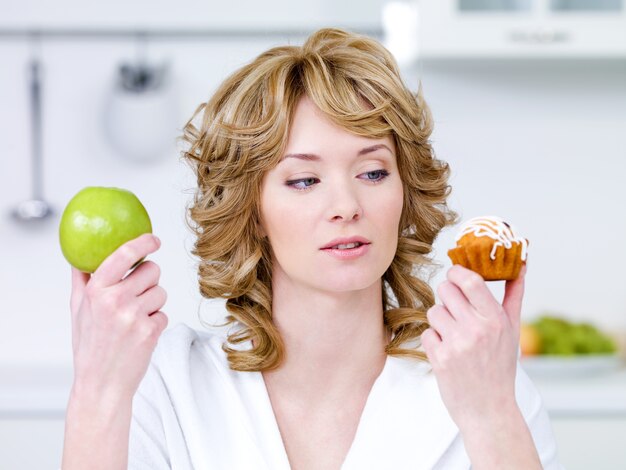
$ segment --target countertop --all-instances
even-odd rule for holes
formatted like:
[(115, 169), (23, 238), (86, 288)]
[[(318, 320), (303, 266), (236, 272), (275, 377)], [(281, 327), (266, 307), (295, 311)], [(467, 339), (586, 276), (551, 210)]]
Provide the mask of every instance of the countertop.
[(588, 416), (621, 417), (626, 420), (626, 364), (622, 361), (620, 365), (612, 370), (593, 373), (565, 374), (553, 374), (549, 376), (542, 374), (534, 374), (527, 370), (528, 374), (542, 396), (544, 404), (551, 417), (577, 417)]
[[(602, 416), (611, 417), (619, 416), (626, 419), (626, 366), (623, 364), (615, 370), (590, 375), (566, 376), (539, 376), (529, 375), (541, 394), (547, 410), (552, 417)], [(0, 366), (0, 418), (63, 418), (72, 382), (72, 369), (57, 367), (42, 367), (32, 366), (28, 367)]]
[(0, 366), (0, 418), (22, 417), (63, 418), (73, 378), (73, 369), (65, 367), (29, 366), (25, 367), (9, 366)]

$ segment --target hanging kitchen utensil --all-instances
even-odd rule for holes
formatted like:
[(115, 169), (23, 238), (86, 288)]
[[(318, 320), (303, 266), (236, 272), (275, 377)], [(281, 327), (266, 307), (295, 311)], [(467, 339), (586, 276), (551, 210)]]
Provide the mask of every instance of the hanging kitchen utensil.
[(136, 162), (151, 162), (173, 154), (179, 125), (178, 112), (178, 100), (171, 82), (168, 63), (154, 64), (147, 64), (144, 35), (139, 35), (137, 41), (137, 58), (135, 63), (124, 63), (120, 65), (112, 88), (105, 97), (103, 107), (103, 124), (106, 140), (117, 155)]
[(42, 128), (41, 95), (42, 68), (38, 55), (34, 53), (28, 68), (29, 80), (29, 94), (31, 109), (31, 170), (32, 198), (21, 202), (12, 210), (12, 218), (22, 224), (28, 224), (50, 218), (54, 214), (54, 210), (49, 203), (45, 200), (43, 191)]

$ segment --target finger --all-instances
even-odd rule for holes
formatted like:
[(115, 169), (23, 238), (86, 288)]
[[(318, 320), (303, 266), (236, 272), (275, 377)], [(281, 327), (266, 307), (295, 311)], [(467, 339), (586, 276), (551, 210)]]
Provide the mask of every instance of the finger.
[(488, 288), (482, 276), (460, 265), (454, 265), (447, 271), (447, 276), (448, 280), (456, 285), (462, 292), (469, 302), (480, 315), (487, 316), (494, 315), (501, 311), (501, 306)]
[(138, 296), (146, 292), (149, 288), (158, 284), (161, 271), (159, 266), (155, 263), (151, 261), (144, 261), (127, 276), (120, 283), (127, 292), (134, 296)]
[(163, 312), (162, 311), (158, 311), (153, 313), (149, 316), (150, 320), (156, 323), (158, 327), (159, 333), (165, 330), (169, 322), (168, 316)]
[(519, 328), (522, 304), (525, 287), (525, 283), (526, 265), (523, 265), (519, 275), (517, 279), (510, 281), (506, 281), (505, 286), (505, 291), (502, 305), (510, 320), (517, 330)]
[(123, 244), (107, 257), (93, 274), (93, 282), (100, 287), (108, 287), (118, 283), (131, 268), (139, 261), (144, 258), (149, 254), (155, 252), (160, 246), (158, 238), (149, 233), (145, 233), (138, 237)]
[(145, 293), (138, 297), (136, 302), (139, 304), (139, 310), (147, 314), (151, 314), (160, 310), (165, 304), (167, 300), (167, 292), (160, 286), (154, 286), (147, 290)]
[(439, 305), (435, 305), (427, 311), (427, 316), (430, 327), (434, 329), (443, 342), (448, 337), (455, 327), (456, 320), (454, 318), (445, 306)]
[(438, 348), (442, 343), (441, 339), (438, 334), (433, 328), (428, 328), (420, 334), (421, 343), (424, 349), (430, 360), (434, 358), (435, 353)]
[(461, 290), (456, 285), (449, 281), (444, 281), (437, 287), (437, 292), (440, 300), (445, 306), (449, 313), (454, 319), (459, 321), (474, 313), (474, 308), (470, 303)]
[(90, 274), (83, 272), (76, 268), (72, 266), (71, 269), (72, 282), (71, 287), (70, 304), (70, 308), (72, 313), (77, 312), (83, 297), (86, 286), (90, 278)]

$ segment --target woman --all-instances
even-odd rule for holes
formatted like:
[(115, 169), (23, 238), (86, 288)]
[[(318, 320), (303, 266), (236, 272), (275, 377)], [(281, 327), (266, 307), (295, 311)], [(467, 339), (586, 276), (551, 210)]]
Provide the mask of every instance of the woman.
[[(158, 284), (160, 269), (149, 260), (124, 277), (135, 261), (157, 250), (160, 244), (149, 234), (131, 241), (113, 253), (91, 277), (74, 270), (72, 296), (75, 378), (67, 413), (63, 468), (238, 469), (498, 468), (519, 469), (559, 468), (553, 435), (538, 393), (516, 363), (524, 277), (509, 283), (501, 306), (478, 275), (456, 265), (437, 289), (442, 305), (436, 305), (426, 278), (433, 241), (457, 216), (446, 207), (449, 166), (435, 157), (428, 140), (433, 125), (425, 102), (404, 87), (392, 56), (374, 40), (334, 28), (315, 32), (302, 46), (274, 47), (228, 77), (208, 103), (201, 105), (186, 125), (183, 139), (191, 145), (183, 156), (197, 174), (198, 189), (189, 212), (197, 238), (193, 254), (199, 257), (199, 284), (203, 297), (226, 299), (228, 331), (199, 332), (180, 324), (160, 337), (168, 322), (164, 313), (165, 291)], [(198, 128), (192, 122), (203, 111)]]

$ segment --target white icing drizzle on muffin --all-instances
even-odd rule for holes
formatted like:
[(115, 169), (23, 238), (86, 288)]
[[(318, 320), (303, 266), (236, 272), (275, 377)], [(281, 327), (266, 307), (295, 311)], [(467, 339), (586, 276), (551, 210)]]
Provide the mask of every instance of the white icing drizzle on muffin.
[(521, 259), (526, 261), (528, 241), (524, 238), (515, 236), (515, 229), (501, 218), (496, 216), (482, 216), (470, 219), (461, 226), (455, 241), (459, 241), (464, 235), (471, 233), (477, 237), (487, 236), (495, 240), (492, 250), (490, 254), (490, 259), (495, 260), (496, 248), (503, 245), (506, 249), (511, 248), (514, 242), (521, 243), (522, 247)]

